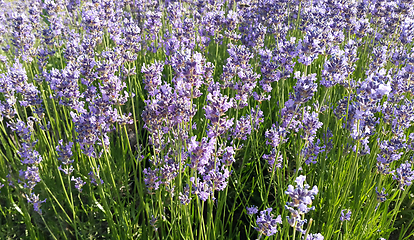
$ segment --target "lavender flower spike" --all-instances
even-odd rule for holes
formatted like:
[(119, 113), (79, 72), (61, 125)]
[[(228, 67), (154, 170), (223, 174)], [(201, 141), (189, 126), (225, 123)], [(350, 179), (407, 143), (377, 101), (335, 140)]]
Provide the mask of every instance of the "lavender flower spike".
[(247, 213), (249, 215), (253, 215), (258, 213), (258, 207), (253, 205), (250, 207), (246, 207)]
[(318, 193), (318, 189), (315, 185), (310, 191), (309, 188), (310, 187), (308, 184), (304, 184), (305, 180), (306, 180), (306, 176), (301, 175), (296, 178), (297, 187), (295, 188), (291, 185), (289, 185), (287, 191), (284, 193), (291, 197), (292, 201), (287, 203), (287, 206), (292, 207), (297, 207), (299, 211), (299, 214), (304, 214), (308, 212), (310, 211), (308, 210), (313, 210), (314, 207), (308, 207), (308, 205), (311, 205), (315, 195)]
[(350, 221), (352, 212), (351, 212), (349, 209), (345, 215), (345, 211), (347, 210), (343, 209), (341, 212), (340, 220), (341, 222), (346, 221)]
[(397, 180), (399, 181), (399, 185), (401, 190), (404, 190), (404, 186), (409, 186), (411, 185), (413, 180), (414, 180), (414, 171), (412, 170), (411, 169), (411, 165), (408, 161), (405, 163), (401, 164), (401, 166), (394, 171), (393, 172), (393, 179)]
[(306, 238), (306, 240), (324, 240), (324, 237), (319, 233), (315, 234), (309, 234)]
[(278, 232), (277, 229), (277, 224), (282, 224), (281, 215), (277, 216), (277, 218), (273, 218), (273, 214), (271, 214), (272, 208), (269, 208), (264, 211), (261, 211), (256, 221), (257, 225), (258, 226), (254, 228), (260, 233), (266, 236), (271, 236)]
[(296, 178), (295, 182), (297, 183), (296, 189), (291, 185), (289, 185), (287, 191), (284, 193), (291, 197), (292, 201), (285, 204), (285, 208), (291, 213), (291, 216), (287, 218), (290, 225), (295, 228), (295, 230), (299, 231), (304, 234), (306, 231), (301, 227), (305, 224), (307, 220), (303, 218), (304, 214), (315, 208), (308, 205), (311, 205), (315, 195), (318, 193), (318, 188), (315, 186), (309, 190), (310, 186), (308, 184), (304, 184), (305, 180), (306, 180), (306, 176), (301, 175)]
[(37, 213), (42, 214), (42, 212), (40, 208), (40, 205), (45, 202), (46, 202), (47, 199), (41, 200), (40, 201), (39, 195), (35, 195), (34, 193), (31, 193), (29, 197), (29, 195), (26, 195), (26, 197), (29, 203), (33, 203), (34, 211), (39, 212)]
[(78, 189), (79, 192), (82, 192), (82, 188), (84, 184), (85, 186), (86, 182), (84, 182), (81, 178), (81, 177), (74, 178), (76, 177), (72, 176), (71, 181), (74, 181), (75, 183), (75, 188)]

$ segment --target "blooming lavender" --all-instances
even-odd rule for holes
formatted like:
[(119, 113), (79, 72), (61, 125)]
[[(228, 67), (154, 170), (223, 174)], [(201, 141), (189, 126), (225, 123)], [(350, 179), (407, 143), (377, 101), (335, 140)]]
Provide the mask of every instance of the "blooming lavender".
[(324, 240), (323, 234), (322, 236), (320, 233), (315, 233), (317, 234), (309, 234), (306, 238), (306, 240)]
[(302, 115), (302, 119), (301, 124), (304, 131), (304, 135), (301, 137), (307, 142), (313, 143), (316, 136), (316, 133), (318, 129), (322, 127), (323, 123), (319, 121), (318, 114), (317, 112), (309, 112), (310, 108), (305, 108)]
[(33, 28), (28, 17), (26, 13), (22, 13), (12, 12), (9, 17), (10, 18), (11, 26), (12, 44), (15, 48), (15, 54), (20, 57), (25, 61), (31, 62), (34, 59), (32, 58), (34, 51), (35, 37), (33, 33)]
[(269, 171), (272, 172), (277, 168), (282, 168), (282, 163), (283, 161), (282, 154), (274, 148), (273, 147), (270, 153), (271, 154), (263, 154), (263, 159), (267, 160), (267, 162), (269, 166)]
[(83, 181), (81, 177), (74, 178), (76, 177), (72, 176), (71, 181), (75, 182), (75, 188), (78, 189), (79, 192), (82, 192), (82, 188), (84, 184), (85, 186), (86, 182)]
[(199, 200), (205, 201), (210, 198), (211, 196), (213, 200), (215, 200), (212, 187), (207, 182), (203, 181), (202, 182), (199, 178), (191, 177), (190, 180), (193, 185), (193, 191), (192, 193), (196, 195), (201, 199)]
[[(347, 210), (344, 209), (342, 210), (341, 211), (340, 221), (342, 222), (347, 221), (350, 221), (352, 212), (349, 210)], [(346, 214), (345, 212), (346, 210)]]
[(379, 203), (384, 202), (385, 202), (387, 198), (385, 197), (389, 195), (385, 192), (386, 190), (387, 189), (383, 188), (380, 193), (377, 188), (376, 188), (377, 200)]
[(305, 75), (299, 76), (302, 74), (299, 72), (295, 72), (295, 78), (298, 79), (298, 80), (295, 86), (294, 85), (295, 96), (294, 98), (295, 104), (301, 104), (306, 102), (310, 100), (313, 96), (317, 90), (317, 83), (315, 83), (316, 79), (316, 74)]
[(27, 200), (28, 202), (33, 204), (34, 210), (40, 214), (42, 214), (42, 210), (40, 208), (42, 203), (45, 203), (47, 199), (41, 200), (40, 201), (39, 195), (37, 195), (33, 193), (29, 194), (31, 195), (26, 195)]
[(402, 149), (406, 147), (404, 143), (400, 143), (395, 139), (391, 141), (382, 141), (379, 145), (380, 149), (380, 153), (377, 156), (377, 165), (379, 172), (383, 174), (387, 174), (391, 171), (389, 171), (389, 166), (392, 162), (397, 161), (401, 158), (403, 152), (398, 152)]
[(32, 167), (28, 166), (26, 171), (20, 170), (19, 175), (21, 178), (25, 180), (24, 184), (24, 188), (28, 188), (29, 190), (33, 190), (36, 185), (41, 181), (41, 179), (39, 175), (39, 171), (38, 167), (34, 166)]
[(186, 97), (191, 99), (200, 97), (202, 94), (200, 90), (201, 86), (209, 82), (210, 82), (210, 68), (212, 67), (212, 63), (207, 62), (204, 56), (201, 53), (184, 48), (174, 54), (169, 62), (171, 66), (175, 71), (175, 75), (173, 81), (178, 89), (178, 94), (181, 96)]
[(189, 187), (187, 184), (184, 188), (184, 193), (179, 192), (179, 197), (180, 203), (184, 205), (188, 205), (191, 202), (192, 198), (190, 196)]
[(216, 144), (217, 139), (215, 138), (207, 139), (209, 138), (204, 137), (200, 142), (196, 141), (196, 137), (194, 135), (189, 142), (188, 151), (191, 162), (189, 166), (189, 167), (194, 169), (196, 170), (201, 174), (205, 174), (213, 157), (214, 151)]
[(393, 172), (393, 179), (398, 181), (400, 189), (403, 190), (405, 186), (409, 186), (411, 185), (413, 180), (414, 180), (414, 171), (412, 170), (411, 163), (407, 161), (408, 162), (406, 162), (402, 164), (394, 171)]
[(326, 146), (324, 145), (321, 146), (320, 144), (320, 140), (318, 139), (312, 143), (308, 145), (307, 145), (302, 149), (301, 154), (303, 157), (305, 164), (307, 164), (308, 165), (317, 163), (317, 161), (316, 161), (320, 153), (321, 153), (325, 152)]
[(209, 91), (207, 95), (207, 103), (204, 107), (205, 113), (205, 117), (211, 121), (208, 128), (208, 134), (207, 134), (209, 138), (217, 137), (223, 134), (229, 130), (234, 123), (233, 119), (229, 119), (225, 113), (233, 106), (234, 106), (233, 99), (229, 99), (229, 97), (221, 93), (220, 90), (219, 84), (215, 83), (210, 86)]
[[(34, 111), (40, 119), (43, 115), (43, 108), (42, 106), (43, 102), (40, 96), (40, 92), (33, 83), (29, 82), (27, 73), (25, 69), (17, 57), (14, 61), (13, 65), (7, 65), (7, 72), (0, 75), (1, 83), (0, 92), (4, 92), (6, 97), (11, 97), (11, 99), (5, 101), (7, 102), (2, 106), (10, 112), (15, 112), (11, 108), (10, 104), (15, 103), (17, 99), (15, 99), (15, 93), (16, 93), (22, 96), (22, 100), (19, 101), (20, 105), (25, 108), (28, 107), (34, 107)], [(9, 119), (13, 115), (7, 114), (7, 115)]]
[(315, 207), (309, 207), (312, 203), (312, 201), (318, 192), (317, 186), (314, 186), (311, 190), (309, 185), (304, 183), (306, 179), (306, 176), (301, 175), (296, 178), (295, 182), (297, 185), (295, 189), (292, 185), (288, 185), (288, 189), (284, 192), (291, 198), (292, 201), (286, 203), (285, 207), (292, 215), (287, 217), (290, 226), (295, 227), (295, 230), (305, 233), (306, 231), (302, 228), (307, 219), (303, 220), (304, 215), (310, 211), (315, 209)]
[(55, 95), (53, 96), (55, 99), (59, 99), (59, 104), (70, 107), (75, 110), (79, 110), (84, 104), (79, 100), (80, 96), (78, 81), (80, 77), (80, 71), (73, 63), (69, 63), (64, 69), (60, 71), (56, 69), (52, 69), (49, 73), (45, 73), (45, 78), (50, 84), (51, 89), (54, 91)]
[(59, 144), (56, 148), (56, 150), (58, 154), (59, 155), (58, 160), (62, 162), (62, 164), (66, 166), (65, 170), (64, 168), (63, 170), (62, 166), (59, 166), (59, 170), (63, 171), (66, 175), (70, 174), (74, 170), (72, 166), (68, 166), (75, 161), (70, 159), (73, 155), (72, 149), (73, 143), (74, 142), (70, 142), (66, 145), (63, 144), (63, 139), (62, 139), (58, 142)]
[(102, 179), (99, 178), (99, 174), (100, 166), (98, 165), (96, 169), (96, 171), (94, 167), (92, 167), (90, 172), (88, 173), (90, 181), (90, 182), (96, 186), (101, 185), (104, 183)]
[(258, 130), (258, 128), (263, 121), (263, 113), (260, 109), (259, 106), (255, 106), (257, 107), (251, 109), (251, 113), (252, 114), (243, 116), (238, 120), (237, 120), (235, 125), (232, 130), (232, 132), (233, 138), (241, 140), (246, 140), (248, 136), (252, 133), (252, 130)]
[(278, 232), (277, 227), (278, 224), (282, 224), (282, 222), (281, 215), (278, 215), (275, 219), (272, 213), (272, 208), (269, 208), (263, 211), (260, 211), (260, 215), (257, 217), (256, 221), (257, 227), (254, 228), (261, 234), (267, 236), (271, 236), (277, 233)]
[(155, 61), (154, 63), (149, 66), (143, 65), (142, 68), (141, 72), (144, 73), (144, 81), (145, 87), (143, 88), (148, 91), (150, 96), (155, 96), (157, 93), (158, 89), (161, 85), (161, 76), (164, 65), (163, 63)]
[(34, 148), (36, 144), (36, 140), (35, 142), (27, 142), (29, 143), (23, 142), (22, 145), (21, 149), (18, 152), (19, 155), (22, 160), (20, 161), (24, 164), (33, 164), (37, 165), (38, 164), (43, 160), (42, 157)]
[[(245, 191), (254, 178), (260, 189), (268, 185), (269, 196), (261, 195), (263, 203), (278, 206), (282, 197), (287, 199), (288, 223), (306, 240), (325, 238), (320, 234), (309, 234), (311, 229), (304, 229), (318, 189), (305, 184), (305, 176), (296, 177), (299, 172), (313, 172), (322, 179), (324, 194), (320, 208), (329, 213), (337, 211), (323, 203), (330, 203), (326, 196), (335, 196), (337, 187), (350, 186), (338, 200), (360, 199), (362, 193), (370, 192), (366, 185), (358, 186), (339, 175), (330, 182), (325, 179), (334, 170), (345, 174), (362, 171), (347, 171), (354, 166), (363, 166), (364, 171), (378, 174), (373, 184), (382, 187), (392, 176), (402, 190), (413, 184), (412, 160), (406, 161), (414, 148), (414, 52), (411, 46), (414, 34), (414, 10), (411, 0), (385, 0), (331, 1), (332, 0), (292, 1), (223, 0), (29, 0), (0, 1), (0, 119), (4, 127), (1, 130), (4, 171), (10, 187), (2, 190), (13, 194), (13, 201), (23, 195), (36, 212), (41, 213), (41, 195), (52, 186), (55, 174), (49, 170), (61, 171), (69, 177), (80, 194), (87, 181), (103, 190), (93, 194), (112, 194), (110, 190), (121, 189), (133, 198), (136, 191), (128, 191), (128, 186), (139, 190), (145, 184), (148, 196), (139, 196), (137, 219), (147, 221), (156, 231), (145, 233), (150, 237), (175, 236), (178, 224), (188, 234), (198, 223), (210, 223), (200, 228), (208, 236), (234, 234), (229, 229), (217, 228), (217, 221), (208, 221), (212, 217), (222, 217), (221, 222), (233, 216), (221, 211), (235, 210), (239, 204), (254, 196), (255, 190)], [(313, 226), (325, 234), (367, 238), (373, 231), (371, 225), (383, 231), (382, 236), (400, 223), (386, 224), (398, 214), (397, 210), (381, 217), (382, 221), (376, 222), (381, 211), (373, 211), (373, 224), (371, 224), (367, 229), (350, 220), (351, 211), (342, 210), (337, 222), (348, 221), (348, 227), (336, 232)], [(254, 205), (245, 209), (249, 215), (257, 214), (255, 228), (259, 237), (275, 235), (282, 216), (272, 216), (272, 208), (261, 212)], [(100, 170), (92, 168), (87, 177), (74, 175), (74, 158), (81, 160), (76, 165), (84, 170), (108, 157), (117, 176), (126, 176), (104, 185)], [(120, 218), (129, 226), (129, 214), (113, 209), (120, 216), (112, 216), (107, 210), (93, 217), (105, 216), (110, 228), (98, 228), (97, 232), (116, 234)], [(272, 190), (276, 178), (281, 188), (292, 175), (296, 178), (296, 186), (288, 185), (285, 197)], [(378, 203), (388, 200), (386, 190), (375, 190)], [(78, 226), (79, 208), (74, 207), (72, 224)], [(222, 201), (234, 200), (235, 208), (222, 208)], [(69, 206), (80, 200), (87, 209), (88, 202), (81, 193)], [(57, 233), (56, 238), (73, 238), (72, 233)], [(59, 161), (57, 170), (47, 165), (57, 157)], [(56, 199), (51, 204), (66, 200), (60, 198), (65, 195), (53, 192)], [(365, 164), (368, 159), (376, 159), (376, 166)], [(55, 223), (43, 217), (51, 228), (56, 229)], [(324, 222), (326, 214), (319, 214), (318, 222)], [(349, 205), (349, 202), (339, 202), (339, 205)], [(129, 148), (137, 142), (137, 149)], [(105, 202), (105, 196), (96, 197)]]
[(246, 207), (247, 213), (249, 215), (253, 215), (258, 213), (258, 207), (253, 205), (254, 206), (248, 207)]
[(287, 141), (285, 128), (281, 127), (277, 127), (274, 123), (272, 127), (265, 132), (266, 141), (266, 145), (270, 145), (272, 147), (270, 153), (271, 154), (264, 154), (263, 157), (267, 161), (269, 165), (269, 169), (271, 172), (275, 170), (275, 168), (282, 168), (282, 155), (278, 149), (279, 149), (279, 145)]
[(154, 194), (156, 190), (160, 187), (161, 181), (157, 175), (159, 170), (157, 169), (145, 168), (143, 171), (143, 172), (145, 176), (144, 180), (149, 194)]
[(355, 63), (358, 59), (356, 56), (357, 45), (355, 41), (351, 39), (347, 44), (344, 50), (340, 50), (339, 46), (334, 46), (328, 51), (331, 56), (324, 64), (324, 67), (322, 71), (322, 79), (321, 84), (326, 87), (331, 87), (337, 84), (341, 84), (345, 87), (349, 87), (348, 79), (355, 69), (356, 68)]

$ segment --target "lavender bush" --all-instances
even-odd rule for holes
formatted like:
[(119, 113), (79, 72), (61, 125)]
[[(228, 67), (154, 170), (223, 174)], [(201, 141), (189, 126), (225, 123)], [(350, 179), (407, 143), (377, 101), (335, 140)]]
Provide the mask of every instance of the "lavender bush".
[(414, 5), (408, 0), (385, 1), (381, 0), (302, 1), (292, 0), (183, 0), (179, 1), (129, 0), (56, 0), (0, 1), (0, 239), (305, 239), (412, 239), (414, 235), (413, 203), (414, 95)]

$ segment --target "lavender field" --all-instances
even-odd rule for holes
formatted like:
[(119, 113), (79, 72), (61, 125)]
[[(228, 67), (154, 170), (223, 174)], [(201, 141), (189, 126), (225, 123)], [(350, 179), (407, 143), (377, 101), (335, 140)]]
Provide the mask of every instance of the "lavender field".
[(0, 0), (0, 239), (120, 239), (154, 239), (225, 240), (229, 239), (320, 240), (414, 240), (414, 131), (414, 2), (410, 0), (164, 0)]

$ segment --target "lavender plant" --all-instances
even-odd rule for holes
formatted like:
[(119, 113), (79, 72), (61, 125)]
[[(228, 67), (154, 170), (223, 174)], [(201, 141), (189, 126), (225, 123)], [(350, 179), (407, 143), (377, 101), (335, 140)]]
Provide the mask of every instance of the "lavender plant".
[(130, 0), (0, 0), (0, 239), (54, 239), (352, 239), (410, 239), (414, 236), (413, 167), (414, 131), (413, 93), (414, 55), (412, 45), (414, 30), (414, 7), (409, 0), (343, 0), (339, 1), (257, 0), (178, 1)]

